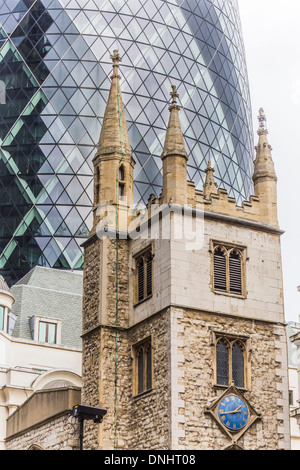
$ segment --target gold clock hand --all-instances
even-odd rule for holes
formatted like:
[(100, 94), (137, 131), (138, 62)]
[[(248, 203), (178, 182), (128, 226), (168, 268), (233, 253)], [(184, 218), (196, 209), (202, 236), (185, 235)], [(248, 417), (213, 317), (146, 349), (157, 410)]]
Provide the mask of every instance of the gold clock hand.
[(235, 410), (227, 412), (223, 412), (220, 414), (231, 414), (239, 412), (241, 407), (242, 407), (242, 405), (240, 406)]
[(243, 406), (241, 404), (235, 411), (235, 412), (239, 412), (241, 407)]

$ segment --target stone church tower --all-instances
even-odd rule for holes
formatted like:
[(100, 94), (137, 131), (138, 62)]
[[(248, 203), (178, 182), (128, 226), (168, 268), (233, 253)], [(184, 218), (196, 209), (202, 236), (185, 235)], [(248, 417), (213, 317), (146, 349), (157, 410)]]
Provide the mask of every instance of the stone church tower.
[(276, 177), (266, 130), (264, 112), (260, 110), (259, 140), (254, 168), (255, 195), (240, 205), (215, 183), (212, 165), (208, 163), (203, 191), (196, 190), (192, 182), (187, 181), (186, 168), (188, 158), (180, 125), (177, 87), (171, 89), (170, 117), (162, 156), (163, 172), (163, 187), (161, 197), (150, 196), (147, 209), (133, 208), (133, 172), (134, 166), (121, 96), (118, 51), (114, 51), (110, 93), (97, 152), (94, 159), (95, 177), (94, 227), (84, 246), (83, 361), (83, 379), (82, 404), (108, 409), (102, 424), (89, 426), (85, 432), (85, 449), (171, 450), (218, 449), (289, 449), (289, 423), (287, 357), (284, 318), (280, 237), (282, 233), (277, 222)]

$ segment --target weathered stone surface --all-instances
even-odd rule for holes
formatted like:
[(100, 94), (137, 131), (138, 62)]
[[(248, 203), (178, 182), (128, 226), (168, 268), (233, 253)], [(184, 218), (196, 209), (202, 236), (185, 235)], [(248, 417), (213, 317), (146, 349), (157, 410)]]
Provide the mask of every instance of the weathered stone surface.
[(7, 450), (29, 450), (38, 448), (41, 450), (77, 450), (79, 445), (78, 436), (78, 421), (70, 416), (66, 415), (50, 421), (40, 426), (37, 426), (23, 434), (20, 435), (11, 440), (7, 440), (6, 445)]

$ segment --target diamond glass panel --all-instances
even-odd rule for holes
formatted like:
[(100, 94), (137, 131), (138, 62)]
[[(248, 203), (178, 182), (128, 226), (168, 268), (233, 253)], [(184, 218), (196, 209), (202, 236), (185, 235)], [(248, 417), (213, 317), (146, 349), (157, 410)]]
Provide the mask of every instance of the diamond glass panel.
[(146, 203), (151, 192), (159, 196), (162, 184), (161, 157), (168, 117), (169, 95), (172, 83), (177, 86), (182, 108), (180, 116), (188, 153), (188, 178), (193, 179), (198, 189), (202, 189), (208, 159), (214, 164), (216, 181), (240, 202), (251, 194), (252, 157), (251, 114), (247, 75), (238, 9), (235, 0), (3, 0), (0, 9), (0, 200), (0, 270), (9, 284), (16, 282), (36, 264), (67, 269), (81, 269), (83, 261), (81, 245), (90, 230), (93, 189), (92, 161), (99, 136), (110, 84), (111, 65), (110, 54), (117, 45), (123, 59), (121, 71), (123, 99), (126, 111), (130, 138), (136, 162), (134, 192), (135, 202)]

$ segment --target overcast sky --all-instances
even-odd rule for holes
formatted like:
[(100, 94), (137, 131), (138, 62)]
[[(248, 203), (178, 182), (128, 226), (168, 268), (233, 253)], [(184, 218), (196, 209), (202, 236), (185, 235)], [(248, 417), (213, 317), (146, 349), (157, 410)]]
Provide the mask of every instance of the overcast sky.
[(239, 0), (240, 12), (245, 46), (253, 114), (255, 145), (259, 139), (256, 133), (258, 126), (257, 116), (259, 108), (263, 107), (265, 111), (269, 133), (268, 139), (273, 149), (273, 158), (278, 179), (278, 204), (280, 228), (286, 232), (282, 237), (282, 246), (285, 310), (286, 321), (299, 321), (300, 309), (300, 293), (296, 290), (300, 282), (300, 139), (300, 0)]

